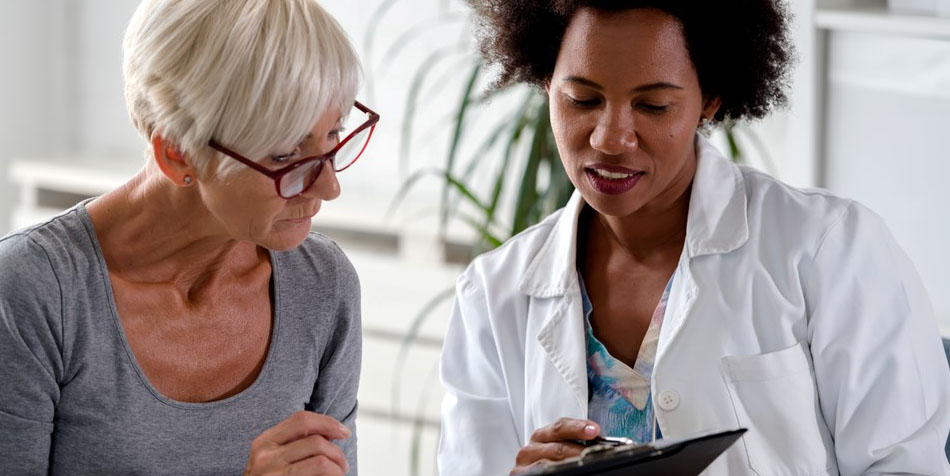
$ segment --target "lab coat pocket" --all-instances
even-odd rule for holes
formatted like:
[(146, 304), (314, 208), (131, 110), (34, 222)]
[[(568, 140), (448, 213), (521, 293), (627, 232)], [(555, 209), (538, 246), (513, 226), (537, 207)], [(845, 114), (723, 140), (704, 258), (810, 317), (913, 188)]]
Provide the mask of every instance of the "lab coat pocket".
[(761, 476), (794, 475), (799, 476), (837, 474), (832, 440), (820, 412), (818, 396), (808, 352), (802, 343), (798, 343), (788, 348), (767, 354), (726, 356), (722, 360), (721, 367), (739, 424), (749, 430), (742, 438), (751, 468)]

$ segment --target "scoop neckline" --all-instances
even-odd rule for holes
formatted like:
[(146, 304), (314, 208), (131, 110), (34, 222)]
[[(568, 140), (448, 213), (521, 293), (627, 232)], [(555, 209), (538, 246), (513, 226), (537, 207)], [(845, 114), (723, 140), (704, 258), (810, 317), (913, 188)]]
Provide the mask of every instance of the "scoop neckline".
[(174, 407), (185, 409), (206, 409), (229, 405), (245, 398), (261, 386), (275, 359), (279, 333), (281, 302), (280, 283), (280, 269), (278, 255), (272, 250), (268, 250), (272, 272), (270, 288), (273, 296), (272, 311), (272, 331), (265, 361), (253, 383), (249, 386), (236, 394), (223, 399), (206, 402), (183, 402), (166, 396), (153, 386), (142, 369), (132, 350), (123, 326), (119, 318), (111, 281), (103, 252), (86, 205), (92, 198), (78, 204), (77, 209), (95, 252), (109, 305), (109, 309), (118, 339), (124, 349), (129, 362), (143, 385), (153, 397), (162, 403)]

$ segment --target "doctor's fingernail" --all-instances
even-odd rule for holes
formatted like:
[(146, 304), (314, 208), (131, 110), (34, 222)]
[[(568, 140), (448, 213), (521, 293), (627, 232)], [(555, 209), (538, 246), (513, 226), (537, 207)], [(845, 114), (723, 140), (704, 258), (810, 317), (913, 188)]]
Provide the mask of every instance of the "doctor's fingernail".
[(352, 436), (350, 431), (349, 428), (344, 425), (340, 424), (342, 425), (339, 425), (340, 432), (346, 437)]
[(593, 437), (597, 435), (597, 428), (593, 425), (589, 425), (585, 426), (584, 431), (585, 436), (589, 437)]

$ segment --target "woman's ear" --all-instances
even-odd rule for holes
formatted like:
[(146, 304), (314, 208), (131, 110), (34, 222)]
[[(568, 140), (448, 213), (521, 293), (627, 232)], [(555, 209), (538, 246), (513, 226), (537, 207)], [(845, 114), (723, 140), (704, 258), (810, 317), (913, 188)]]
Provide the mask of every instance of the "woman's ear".
[(188, 156), (181, 151), (177, 145), (167, 140), (158, 132), (153, 132), (151, 139), (153, 157), (158, 167), (167, 178), (177, 185), (183, 187), (188, 187), (194, 184), (197, 180), (195, 170), (191, 164)]
[(722, 102), (719, 97), (715, 97), (711, 98), (705, 98), (703, 107), (702, 118), (704, 118), (711, 121), (715, 116), (721, 106)]

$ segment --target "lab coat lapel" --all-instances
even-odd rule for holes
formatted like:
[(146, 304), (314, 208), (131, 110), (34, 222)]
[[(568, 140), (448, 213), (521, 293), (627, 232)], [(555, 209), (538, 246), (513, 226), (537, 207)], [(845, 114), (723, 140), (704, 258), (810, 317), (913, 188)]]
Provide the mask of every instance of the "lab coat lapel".
[(547, 319), (543, 326), (535, 333), (537, 344), (528, 348), (536, 351), (526, 356), (528, 368), (535, 371), (526, 373), (531, 392), (538, 397), (535, 401), (543, 403), (533, 411), (535, 421), (539, 426), (548, 424), (561, 417), (586, 418), (588, 389), (586, 367), (586, 358), (581, 299), (572, 293), (561, 298), (532, 298), (529, 318)]
[(703, 137), (696, 135), (697, 167), (692, 185), (687, 224), (687, 234), (684, 249), (674, 275), (674, 280), (658, 343), (656, 361), (662, 361), (662, 355), (673, 341), (685, 323), (700, 291), (691, 272), (692, 261), (700, 256), (730, 252), (744, 245), (749, 237), (746, 190), (741, 171)]
[[(528, 315), (528, 339), (534, 340), (537, 344), (526, 346), (526, 392), (537, 396), (542, 404), (531, 410), (536, 425), (545, 425), (561, 417), (587, 418), (587, 385), (585, 339), (581, 299), (576, 270), (576, 248), (577, 222), (584, 203), (579, 193), (575, 192), (555, 223), (554, 228), (529, 266), (520, 284), (521, 291), (530, 296)], [(572, 398), (558, 397), (571, 394)]]
[(726, 253), (738, 248), (748, 240), (749, 234), (747, 214), (747, 201), (745, 185), (740, 169), (726, 158), (704, 137), (697, 135), (696, 141), (697, 167), (693, 180), (687, 222), (686, 253), (689, 258), (710, 254)]

